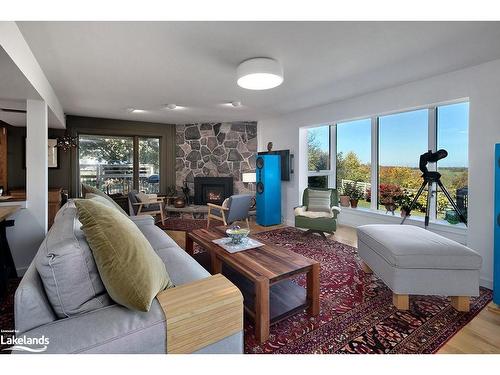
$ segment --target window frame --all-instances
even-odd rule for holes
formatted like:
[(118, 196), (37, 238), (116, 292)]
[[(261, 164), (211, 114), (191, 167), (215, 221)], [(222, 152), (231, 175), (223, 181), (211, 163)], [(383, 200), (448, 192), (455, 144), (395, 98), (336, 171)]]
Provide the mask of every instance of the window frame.
[[(308, 166), (307, 169), (307, 178), (312, 177), (317, 177), (326, 176), (328, 183), (327, 182), (328, 188), (336, 188), (336, 124), (323, 124), (325, 125), (314, 126), (309, 129), (324, 127), (329, 127), (329, 169), (316, 171), (310, 171)], [(309, 164), (309, 151), (307, 148), (307, 167)]]
[[(371, 199), (370, 208), (364, 210), (381, 213), (378, 208), (379, 180), (379, 124), (380, 117), (425, 109), (428, 109), (428, 130), (427, 149), (433, 152), (437, 151), (438, 121), (438, 107), (454, 104), (465, 103), (470, 103), (469, 97), (455, 100), (442, 102), (436, 104), (378, 114), (370, 116), (365, 116), (349, 119), (345, 119), (326, 124), (313, 127), (330, 126), (330, 170), (314, 171), (308, 171), (307, 178), (313, 176), (328, 176), (328, 185), (332, 188), (336, 188), (336, 180), (337, 166), (336, 162), (337, 146), (337, 124), (364, 119), (371, 119), (371, 186), (377, 186), (377, 199)], [(437, 219), (437, 185), (433, 184), (431, 195), (431, 206), (429, 212), (429, 218), (431, 222), (443, 222)], [(427, 165), (430, 171), (437, 171), (437, 163)], [(470, 122), (470, 109), (469, 111), (468, 126)], [(469, 160), (469, 153), (466, 158)]]

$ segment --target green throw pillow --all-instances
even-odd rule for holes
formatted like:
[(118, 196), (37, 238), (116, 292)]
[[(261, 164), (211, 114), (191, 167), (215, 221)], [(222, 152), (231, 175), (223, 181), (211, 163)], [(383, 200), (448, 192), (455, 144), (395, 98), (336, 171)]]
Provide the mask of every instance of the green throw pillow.
[(82, 228), (93, 254), (102, 281), (109, 295), (115, 302), (134, 310), (149, 311), (152, 301), (159, 292), (173, 286), (164, 264), (136, 225), (128, 218), (114, 209), (92, 199), (76, 199), (75, 202)]
[(128, 216), (126, 212), (110, 197), (106, 194), (100, 190), (94, 187), (84, 184), (82, 184), (82, 192), (84, 197), (86, 197), (86, 195), (90, 193), (93, 194), (100, 196), (106, 199), (110, 202), (123, 214)]
[[(115, 205), (107, 199), (99, 195), (92, 193), (89, 193), (85, 194), (85, 199), (91, 199), (104, 205), (118, 211)], [(120, 211), (123, 212), (123, 211), (124, 210)]]
[(308, 189), (308, 202), (307, 211), (320, 212), (331, 212), (330, 202), (331, 204), (331, 190), (324, 190), (326, 191), (320, 190)]

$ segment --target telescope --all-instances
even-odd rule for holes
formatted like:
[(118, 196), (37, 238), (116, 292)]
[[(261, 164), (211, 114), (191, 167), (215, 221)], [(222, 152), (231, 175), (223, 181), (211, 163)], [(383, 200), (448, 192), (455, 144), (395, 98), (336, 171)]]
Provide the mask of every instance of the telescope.
[[(431, 198), (431, 196), (434, 192), (433, 185), (436, 184), (441, 190), (463, 223), (467, 225), (467, 220), (460, 210), (447, 190), (441, 181), (441, 174), (436, 171), (429, 171), (427, 167), (427, 163), (435, 163), (440, 160), (446, 158), (448, 155), (448, 151), (441, 149), (433, 153), (431, 149), (420, 156), (419, 163), (419, 168), (422, 172), (423, 183), (409, 206), (409, 213), (415, 206), (418, 199), (426, 187), (427, 189), (426, 211), (424, 223), (425, 228), (427, 228), (429, 224), (429, 213)], [(405, 222), (407, 215), (402, 220), (401, 225)]]
[(448, 152), (445, 149), (441, 149), (433, 153), (432, 150), (427, 150), (429, 151), (421, 155), (420, 156), (419, 165), (419, 169), (425, 174), (429, 173), (428, 168), (427, 170), (427, 166), (428, 162), (435, 163), (440, 160), (445, 158), (448, 156)]

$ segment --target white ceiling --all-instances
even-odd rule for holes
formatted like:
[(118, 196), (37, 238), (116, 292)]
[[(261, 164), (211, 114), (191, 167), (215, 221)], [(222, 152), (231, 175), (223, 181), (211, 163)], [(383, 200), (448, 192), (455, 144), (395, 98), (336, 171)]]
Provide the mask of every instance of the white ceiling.
[[(4, 49), (0, 47), (0, 120), (14, 126), (26, 126), (26, 114), (3, 111), (2, 109), (26, 110), (26, 99), (40, 99), (40, 95), (37, 92), (11, 59)], [(60, 127), (59, 123), (49, 108), (49, 127)]]
[[(500, 22), (495, 22), (18, 22), (19, 27), (53, 87), (67, 114), (171, 123), (207, 121), (256, 120), (326, 103), (500, 58)], [(286, 79), (278, 88), (265, 91), (244, 90), (236, 85), (236, 66), (250, 57), (271, 57), (281, 61)], [(187, 107), (182, 110), (161, 110), (161, 106), (168, 102)], [(244, 106), (235, 109), (222, 103), (240, 100)], [(136, 114), (126, 112), (129, 107), (145, 109), (146, 113)]]

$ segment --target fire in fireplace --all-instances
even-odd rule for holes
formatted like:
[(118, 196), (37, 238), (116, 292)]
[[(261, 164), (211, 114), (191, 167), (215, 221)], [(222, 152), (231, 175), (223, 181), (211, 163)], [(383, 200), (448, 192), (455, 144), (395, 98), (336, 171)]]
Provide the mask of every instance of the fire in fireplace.
[(221, 191), (214, 191), (210, 189), (209, 188), (206, 199), (207, 201), (208, 202), (213, 203), (218, 202), (222, 199), (223, 195), (223, 192)]
[(233, 177), (194, 177), (194, 203), (198, 205), (204, 205), (208, 203), (221, 204), (227, 198), (233, 194)]

